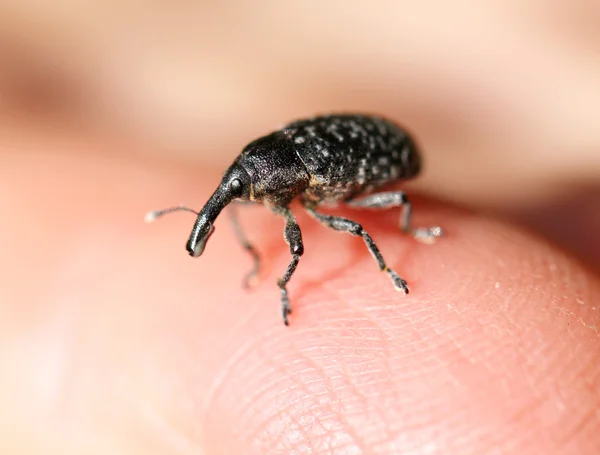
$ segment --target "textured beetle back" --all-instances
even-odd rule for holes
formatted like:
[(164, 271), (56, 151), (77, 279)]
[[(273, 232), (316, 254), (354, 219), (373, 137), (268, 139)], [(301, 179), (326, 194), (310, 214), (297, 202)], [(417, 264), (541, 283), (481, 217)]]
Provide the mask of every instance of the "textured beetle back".
[(296, 121), (285, 126), (280, 132), (286, 139), (293, 142), (300, 158), (305, 165), (311, 177), (311, 185), (308, 191), (308, 196), (315, 201), (331, 202), (349, 198), (363, 193), (367, 193), (380, 186), (399, 180), (412, 178), (419, 173), (421, 164), (419, 154), (413, 142), (406, 132), (396, 125), (382, 118), (362, 115), (331, 115)]

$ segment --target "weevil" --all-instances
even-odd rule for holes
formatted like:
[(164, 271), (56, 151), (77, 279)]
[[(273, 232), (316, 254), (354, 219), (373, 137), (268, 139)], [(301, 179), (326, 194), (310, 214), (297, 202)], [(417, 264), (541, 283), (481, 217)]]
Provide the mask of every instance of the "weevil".
[(320, 213), (321, 206), (343, 205), (356, 209), (381, 209), (403, 207), (399, 228), (421, 242), (430, 243), (444, 234), (441, 227), (413, 228), (411, 224), (411, 203), (403, 191), (382, 191), (385, 186), (415, 177), (421, 172), (422, 160), (417, 145), (409, 133), (395, 123), (378, 116), (351, 114), (317, 116), (289, 123), (281, 128), (248, 144), (224, 174), (219, 185), (200, 212), (181, 206), (148, 213), (146, 220), (151, 221), (167, 213), (182, 210), (196, 214), (197, 218), (185, 247), (192, 257), (200, 257), (214, 229), (214, 222), (225, 207), (229, 209), (236, 234), (242, 245), (253, 256), (254, 266), (244, 279), (245, 287), (258, 275), (260, 268), (260, 256), (244, 234), (237, 217), (236, 205), (241, 202), (261, 203), (285, 221), (284, 238), (289, 247), (291, 259), (283, 275), (277, 282), (281, 295), (281, 310), (285, 326), (292, 311), (287, 286), (304, 252), (301, 230), (290, 207), (292, 201), (298, 199), (311, 217), (329, 228), (362, 238), (381, 271), (389, 276), (396, 290), (407, 294), (409, 289), (406, 281), (388, 266), (374, 240), (359, 223), (342, 217)]

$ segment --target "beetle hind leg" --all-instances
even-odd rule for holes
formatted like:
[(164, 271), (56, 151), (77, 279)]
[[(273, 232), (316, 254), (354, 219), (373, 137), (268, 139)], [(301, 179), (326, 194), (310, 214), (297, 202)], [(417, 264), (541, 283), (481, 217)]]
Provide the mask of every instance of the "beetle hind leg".
[(406, 281), (398, 275), (395, 271), (388, 267), (379, 249), (370, 235), (363, 229), (362, 225), (357, 222), (340, 217), (323, 214), (318, 212), (309, 204), (304, 203), (305, 208), (311, 216), (324, 225), (337, 231), (346, 232), (353, 235), (362, 237), (369, 251), (376, 261), (380, 270), (384, 272), (392, 279), (394, 286), (397, 290), (407, 294), (410, 292)]
[(346, 204), (353, 208), (378, 209), (386, 209), (396, 207), (402, 207), (403, 211), (400, 220), (400, 227), (402, 231), (410, 235), (418, 241), (422, 243), (434, 243), (436, 239), (443, 236), (444, 232), (442, 228), (438, 226), (413, 228), (411, 224), (412, 216), (412, 206), (408, 198), (404, 192), (400, 191), (385, 192), (378, 193), (350, 200)]

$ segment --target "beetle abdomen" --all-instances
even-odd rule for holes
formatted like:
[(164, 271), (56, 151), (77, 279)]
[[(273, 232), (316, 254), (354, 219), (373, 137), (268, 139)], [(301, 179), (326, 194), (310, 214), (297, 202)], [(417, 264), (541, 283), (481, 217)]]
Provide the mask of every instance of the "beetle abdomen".
[(287, 140), (292, 141), (311, 178), (311, 183), (305, 194), (312, 200), (326, 202), (343, 200), (372, 190), (383, 185), (399, 180), (411, 178), (417, 175), (420, 169), (420, 156), (413, 142), (407, 133), (396, 125), (382, 118), (362, 115), (330, 115), (297, 121), (287, 125), (279, 131)]

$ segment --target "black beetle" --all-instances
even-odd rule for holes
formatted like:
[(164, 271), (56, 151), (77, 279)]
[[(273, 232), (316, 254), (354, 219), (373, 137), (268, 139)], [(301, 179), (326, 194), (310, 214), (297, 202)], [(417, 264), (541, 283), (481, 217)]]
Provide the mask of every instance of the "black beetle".
[[(149, 213), (146, 218), (149, 222), (169, 212), (183, 210), (195, 213), (197, 218), (186, 247), (191, 257), (201, 256), (208, 239), (214, 230), (213, 223), (224, 208), (232, 202), (247, 201), (263, 204), (285, 219), (284, 239), (289, 246), (292, 258), (282, 278), (277, 281), (281, 294), (283, 319), (286, 326), (291, 309), (286, 286), (294, 272), (304, 251), (300, 227), (288, 205), (298, 197), (309, 214), (324, 225), (336, 230), (362, 237), (381, 270), (388, 274), (397, 290), (408, 293), (407, 283), (393, 270), (389, 268), (374, 241), (359, 223), (340, 217), (323, 214), (316, 210), (319, 206), (345, 204), (349, 207), (379, 209), (403, 206), (400, 229), (423, 242), (430, 243), (444, 234), (440, 227), (411, 228), (411, 205), (403, 191), (373, 192), (386, 185), (417, 176), (421, 169), (420, 153), (410, 135), (396, 124), (377, 116), (343, 114), (318, 116), (289, 123), (282, 128), (248, 144), (225, 173), (219, 186), (200, 212), (181, 206)], [(260, 263), (259, 256), (243, 234), (232, 203), (230, 207), (235, 231), (243, 246), (254, 256), (254, 267), (244, 281), (245, 285), (258, 274)]]

